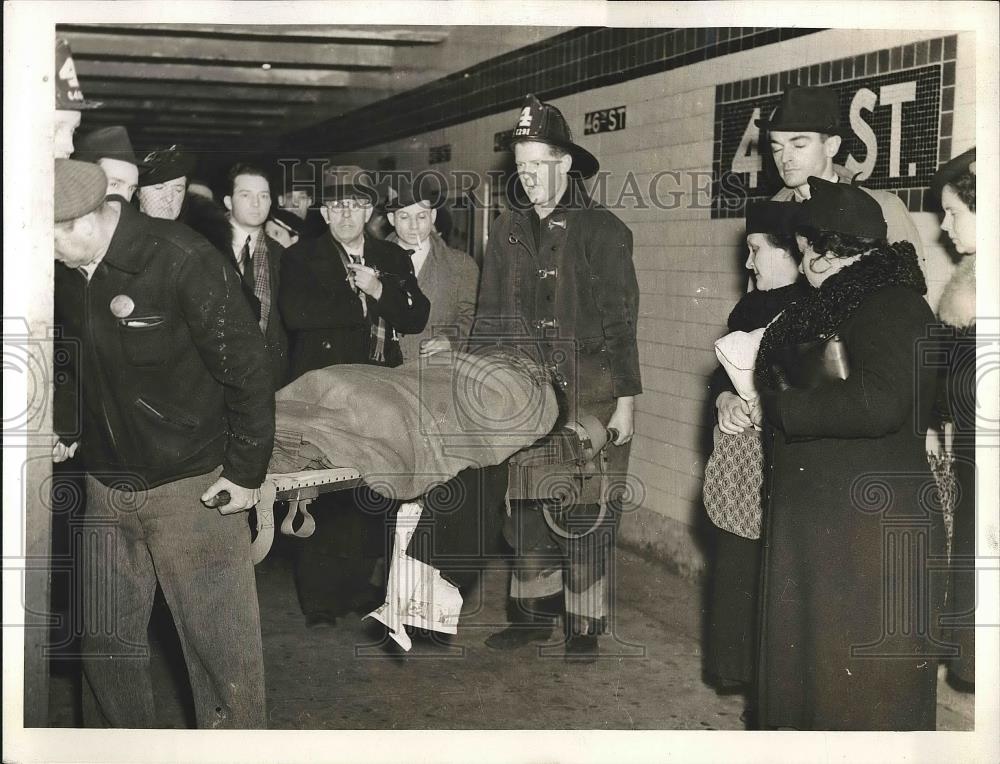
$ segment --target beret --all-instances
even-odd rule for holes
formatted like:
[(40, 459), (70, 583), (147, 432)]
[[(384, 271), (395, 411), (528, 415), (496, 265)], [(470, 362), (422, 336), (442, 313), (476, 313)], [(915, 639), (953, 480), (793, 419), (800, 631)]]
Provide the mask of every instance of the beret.
[(68, 159), (57, 158), (55, 162), (54, 183), (54, 222), (58, 223), (73, 220), (88, 214), (103, 203), (107, 190), (107, 178), (103, 170), (95, 164)]

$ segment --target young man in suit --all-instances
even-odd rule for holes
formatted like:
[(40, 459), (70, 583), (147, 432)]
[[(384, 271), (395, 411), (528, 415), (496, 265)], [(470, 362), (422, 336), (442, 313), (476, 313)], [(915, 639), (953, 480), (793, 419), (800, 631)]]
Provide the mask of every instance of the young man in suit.
[(467, 254), (449, 247), (434, 228), (438, 210), (434, 207), (442, 201), (440, 190), (429, 182), (414, 185), (404, 178), (400, 181), (395, 198), (385, 205), (389, 221), (395, 231), (395, 237), (389, 237), (410, 252), (410, 258), (422, 291), (430, 301), (430, 314), (423, 332), (405, 335), (399, 340), (404, 362), (416, 361), (421, 355), (425, 356), (445, 350), (462, 350), (467, 340), (475, 313), (479, 271), (475, 261)]
[(272, 205), (269, 178), (264, 170), (251, 164), (238, 163), (232, 167), (228, 175), (229, 189), (222, 202), (229, 212), (232, 229), (232, 251), (236, 266), (243, 280), (244, 290), (258, 320), (271, 361), (272, 381), (275, 391), (287, 382), (288, 357), (288, 341), (277, 304), (280, 282), (280, 263), (284, 248), (276, 241), (267, 236), (264, 229)]

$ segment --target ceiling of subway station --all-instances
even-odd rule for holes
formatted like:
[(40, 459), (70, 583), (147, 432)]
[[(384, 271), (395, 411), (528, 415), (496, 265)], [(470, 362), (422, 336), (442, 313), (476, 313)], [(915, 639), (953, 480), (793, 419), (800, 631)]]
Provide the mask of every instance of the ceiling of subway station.
[(165, 24), (114, 25), (106, 24), (59, 24), (56, 34), (69, 40), (81, 87), (87, 99), (103, 103), (100, 108), (83, 112), (82, 132), (106, 125), (126, 125), (138, 150), (179, 143), (195, 150), (262, 150), (281, 143), (282, 136), (349, 114), (356, 110), (565, 31), (567, 27), (243, 25)]

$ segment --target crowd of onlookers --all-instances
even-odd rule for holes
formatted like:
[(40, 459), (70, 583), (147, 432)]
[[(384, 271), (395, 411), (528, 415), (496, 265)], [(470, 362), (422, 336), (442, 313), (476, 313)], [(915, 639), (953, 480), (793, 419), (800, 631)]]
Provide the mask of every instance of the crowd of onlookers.
[[(215, 192), (198, 174), (194, 157), (175, 145), (137, 157), (124, 127), (106, 127), (77, 138), (72, 160), (57, 158), (55, 200), (56, 313), (67, 337), (81, 340), (81, 361), (57, 409), (54, 460), (82, 459), (87, 467), (87, 514), (111, 522), (117, 543), (84, 549), (86, 611), (112, 627), (87, 631), (84, 647), (87, 723), (155, 727), (147, 658), (120, 659), (122, 646), (142, 646), (156, 584), (162, 586), (184, 646), (200, 726), (265, 726), (259, 619), (244, 516), (204, 510), (225, 491), (232, 511), (255, 505), (274, 438), (274, 391), (312, 370), (348, 363), (392, 367), (487, 341), (503, 346), (529, 334), (559, 396), (561, 425), (592, 414), (609, 430), (608, 463), (624, 474), (640, 379), (636, 335), (638, 295), (628, 227), (587, 196), (582, 181), (598, 170), (597, 158), (575, 143), (560, 111), (529, 96), (512, 132), (516, 170), (526, 201), (495, 220), (481, 273), (468, 253), (450, 248), (436, 228), (443, 194), (426, 182), (378, 186), (358, 167), (330, 168), (317, 191), (251, 163), (234, 163)], [(956, 684), (972, 687), (975, 493), (975, 150), (943, 164), (934, 184), (959, 263), (934, 315), (928, 305), (917, 230), (898, 196), (861, 187), (834, 161), (844, 132), (835, 93), (826, 88), (792, 88), (760, 126), (785, 187), (772, 200), (749, 206), (745, 228), (751, 287), (729, 315), (729, 334), (715, 346), (723, 366), (711, 381), (718, 426), (706, 474), (705, 504), (718, 530), (712, 570), (706, 669), (718, 684), (751, 692), (754, 726), (799, 729), (934, 729), (937, 662), (947, 660)], [(595, 499), (510, 501), (504, 531), (515, 552), (509, 625), (486, 644), (505, 651), (547, 639), (561, 614), (569, 662), (596, 660), (612, 588), (608, 571), (621, 499), (614, 491)], [(387, 528), (360, 491), (323, 496), (314, 537), (299, 547), (295, 579), (307, 625), (322, 628), (350, 611), (367, 612), (384, 598)], [(936, 473), (950, 468), (957, 482), (950, 547), (940, 506), (929, 500)], [(941, 322), (952, 329), (945, 373), (920, 359)], [(115, 576), (117, 594), (109, 601), (100, 576)], [(951, 575), (932, 569), (950, 551)], [(495, 496), (475, 509), (504, 512)]]

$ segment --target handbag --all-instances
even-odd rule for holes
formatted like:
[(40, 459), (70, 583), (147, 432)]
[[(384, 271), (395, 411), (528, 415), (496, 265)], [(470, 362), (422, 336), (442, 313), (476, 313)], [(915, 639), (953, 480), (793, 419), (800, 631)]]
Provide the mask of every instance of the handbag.
[(763, 448), (761, 432), (749, 427), (737, 435), (724, 434), (716, 425), (714, 429), (714, 448), (706, 464), (703, 491), (703, 500), (709, 518), (718, 528), (748, 539), (759, 539), (761, 534), (763, 471)]
[(849, 365), (847, 347), (837, 334), (821, 339), (789, 346), (782, 349), (779, 353), (779, 367), (777, 375), (781, 389), (813, 389), (826, 382), (837, 380), (847, 380), (849, 375)]

